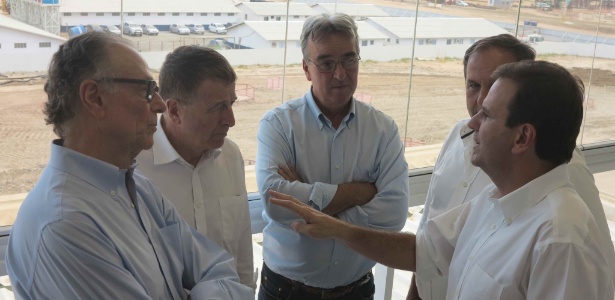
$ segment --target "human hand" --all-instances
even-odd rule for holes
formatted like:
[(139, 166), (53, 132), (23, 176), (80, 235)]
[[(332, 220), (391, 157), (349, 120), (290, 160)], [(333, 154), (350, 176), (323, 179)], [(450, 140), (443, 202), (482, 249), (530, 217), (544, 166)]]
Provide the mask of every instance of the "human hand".
[(286, 166), (279, 166), (278, 170), (278, 174), (283, 177), (286, 181), (292, 182), (296, 181), (303, 182), (300, 177), (294, 166), (290, 165)]
[(320, 239), (329, 238), (342, 238), (348, 229), (348, 224), (316, 210), (291, 196), (271, 190), (269, 190), (270, 198), (268, 202), (281, 206), (290, 210), (298, 215), (305, 220), (305, 223), (298, 222), (294, 222), (290, 225), (293, 230), (306, 235), (312, 238)]

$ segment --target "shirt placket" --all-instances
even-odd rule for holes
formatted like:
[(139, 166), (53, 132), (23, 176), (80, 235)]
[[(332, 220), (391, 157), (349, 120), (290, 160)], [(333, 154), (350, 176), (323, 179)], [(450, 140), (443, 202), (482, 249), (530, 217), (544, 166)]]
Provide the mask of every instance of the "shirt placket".
[(199, 174), (198, 169), (195, 169), (192, 174), (191, 180), (192, 184), (193, 198), (193, 206), (195, 218), (195, 224), (197, 230), (205, 235), (208, 233), (207, 220), (206, 214), (204, 206), (204, 193), (202, 188), (201, 179)]
[[(340, 184), (344, 182), (344, 144), (342, 134), (344, 128), (340, 127), (338, 131), (333, 135), (330, 152), (331, 162), (330, 168), (331, 182), (333, 184)], [(332, 252), (329, 270), (327, 277), (329, 281), (336, 279), (338, 274), (344, 270), (343, 263), (342, 263), (345, 253), (338, 241), (334, 241), (333, 252)]]
[(478, 258), (477, 254), (485, 244), (487, 240), (491, 238), (496, 231), (500, 228), (504, 221), (504, 219), (500, 218), (490, 218), (494, 220), (490, 222), (484, 222), (483, 226), (487, 226), (483, 232), (482, 236), (476, 243), (473, 248), (468, 257), (462, 273), (459, 279), (455, 292), (454, 299), (459, 299), (463, 285), (466, 276), (470, 268), (474, 267)]

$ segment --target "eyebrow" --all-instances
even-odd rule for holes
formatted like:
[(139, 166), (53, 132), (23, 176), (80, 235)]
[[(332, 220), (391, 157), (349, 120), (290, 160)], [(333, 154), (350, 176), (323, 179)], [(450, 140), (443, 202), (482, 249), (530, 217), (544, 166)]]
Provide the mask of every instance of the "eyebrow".
[[(334, 55), (324, 54), (316, 57), (316, 60), (326, 59), (328, 58), (332, 58), (333, 56)], [(348, 52), (342, 55), (342, 57), (348, 57), (355, 56), (358, 54), (354, 51), (350, 51), (352, 52)]]

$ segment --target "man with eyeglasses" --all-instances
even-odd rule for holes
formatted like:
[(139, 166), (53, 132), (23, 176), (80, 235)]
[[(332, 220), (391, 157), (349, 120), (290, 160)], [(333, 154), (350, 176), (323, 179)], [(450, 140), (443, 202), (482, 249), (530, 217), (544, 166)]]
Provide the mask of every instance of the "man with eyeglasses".
[(152, 147), (157, 115), (167, 110), (145, 62), (127, 40), (111, 35), (93, 32), (74, 37), (61, 46), (52, 58), (45, 90), (49, 98), (45, 104), (46, 121), (60, 138), (52, 142), (50, 160), (39, 180), (22, 204), (10, 235), (6, 259), (8, 272), (17, 299), (187, 299), (189, 290), (191, 299), (249, 299), (254, 296), (252, 290), (239, 283), (232, 257), (219, 246), (191, 228), (151, 181), (135, 170), (134, 158), (143, 150)]
[(159, 74), (161, 90), (160, 94), (167, 104), (167, 110), (158, 119), (158, 130), (154, 134), (154, 144), (152, 148), (141, 152), (137, 158), (138, 170), (154, 181), (163, 193), (174, 205), (184, 220), (191, 226), (227, 250), (234, 258), (241, 283), (255, 289), (251, 223), (245, 181), (244, 162), (238, 146), (226, 137), (229, 129), (236, 124), (232, 107), (237, 98), (235, 91), (236, 74), (227, 60), (215, 50), (198, 46), (182, 46), (167, 55)]
[(371, 270), (376, 263), (335, 240), (317, 240), (295, 233), (288, 225), (298, 217), (283, 209), (269, 203), (269, 190), (273, 189), (289, 194), (316, 209), (350, 224), (392, 231), (401, 231), (407, 217), (408, 197), (408, 173), (402, 144), (396, 124), (390, 117), (372, 107), (353, 98), (356, 87), (360, 59), (357, 26), (351, 17), (343, 14), (325, 15), (306, 18), (301, 36), (304, 74), (312, 86), (303, 97), (288, 102), (266, 113), (260, 123), (258, 131), (258, 147), (256, 163), (257, 181), (264, 204), (263, 216), (268, 223), (264, 230), (263, 253), (264, 261), (258, 299), (373, 299), (374, 285)]

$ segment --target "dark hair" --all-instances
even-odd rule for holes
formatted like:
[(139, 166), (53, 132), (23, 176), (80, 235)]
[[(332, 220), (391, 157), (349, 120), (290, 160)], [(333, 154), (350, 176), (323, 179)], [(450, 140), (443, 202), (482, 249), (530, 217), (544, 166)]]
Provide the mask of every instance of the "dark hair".
[(301, 36), (300, 35), (302, 53), (304, 59), (307, 59), (309, 54), (307, 47), (308, 39), (317, 42), (326, 36), (332, 33), (341, 33), (353, 38), (354, 37), (357, 54), (359, 53), (358, 30), (357, 26), (352, 18), (345, 14), (338, 13), (333, 15), (326, 14), (314, 15), (306, 19), (303, 26)]
[(505, 64), (497, 68), (491, 77), (494, 81), (501, 78), (511, 79), (517, 84), (517, 90), (509, 105), (509, 115), (505, 125), (510, 128), (525, 123), (532, 124), (536, 129), (536, 154), (540, 159), (551, 162), (557, 165), (569, 162), (575, 147), (583, 116), (583, 108), (584, 86), (581, 80), (567, 71), (564, 67), (557, 64), (543, 61), (524, 61), (515, 63)]
[(499, 35), (483, 38), (472, 45), (466, 50), (463, 61), (464, 69), (464, 78), (466, 75), (467, 65), (470, 57), (474, 54), (493, 47), (509, 53), (515, 56), (516, 61), (527, 60), (535, 60), (536, 55), (535, 51), (532, 47), (509, 34), (499, 34)]
[(189, 45), (191, 46), (182, 46), (167, 55), (159, 74), (159, 80), (160, 94), (164, 100), (172, 98), (183, 104), (191, 104), (196, 95), (199, 85), (206, 80), (214, 80), (221, 81), (228, 85), (234, 83), (237, 77), (236, 74), (226, 58), (216, 51), (212, 49), (199, 46)]
[(48, 99), (44, 107), (45, 120), (47, 124), (52, 124), (54, 131), (60, 138), (64, 138), (64, 124), (75, 116), (75, 105), (80, 101), (79, 88), (84, 79), (96, 77), (103, 77), (110, 72), (110, 66), (106, 63), (108, 55), (107, 50), (108, 46), (113, 43), (122, 44), (132, 47), (129, 41), (117, 36), (99, 32), (90, 32), (72, 38), (60, 46), (57, 52), (53, 56), (48, 71), (48, 79), (44, 86), (44, 90), (47, 94)]

